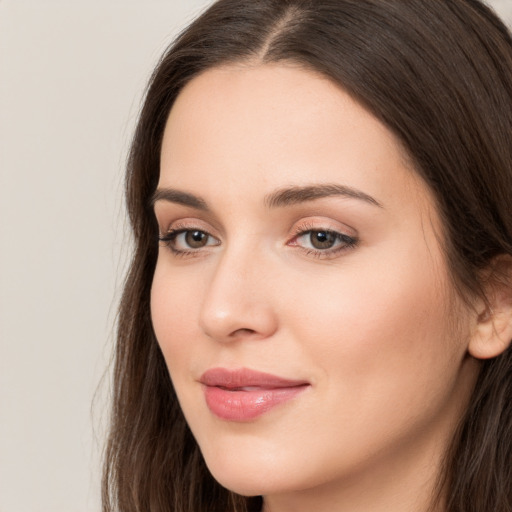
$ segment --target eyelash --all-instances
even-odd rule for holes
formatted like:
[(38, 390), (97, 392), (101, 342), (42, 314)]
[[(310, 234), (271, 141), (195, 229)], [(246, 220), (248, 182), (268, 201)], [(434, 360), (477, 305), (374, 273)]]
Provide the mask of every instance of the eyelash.
[[(332, 258), (339, 254), (354, 248), (358, 245), (359, 241), (357, 237), (352, 236), (330, 229), (326, 229), (311, 225), (303, 225), (298, 227), (287, 245), (299, 247), (307, 256), (312, 256), (321, 259), (325, 259)], [(215, 238), (205, 230), (191, 226), (187, 227), (180, 226), (169, 230), (165, 235), (159, 234), (158, 240), (164, 244), (176, 257), (194, 257), (201, 256), (203, 252), (202, 248), (186, 250), (176, 249), (175, 244), (176, 238), (182, 234), (192, 232), (199, 232), (211, 238)], [(313, 233), (323, 233), (335, 236), (335, 243), (341, 242), (341, 245), (334, 248), (318, 249), (306, 248), (292, 242)], [(221, 244), (219, 243), (209, 246), (216, 246)]]
[(338, 231), (331, 229), (319, 227), (311, 224), (302, 225), (297, 228), (294, 235), (288, 245), (295, 245), (292, 242), (298, 239), (314, 233), (323, 233), (335, 236), (335, 243), (341, 242), (341, 245), (331, 248), (323, 249), (325, 250), (307, 248), (296, 245), (299, 247), (304, 251), (307, 256), (312, 256), (321, 259), (327, 259), (335, 257), (344, 252), (354, 248), (358, 245), (359, 241), (357, 237), (338, 232)]
[(191, 227), (183, 227), (179, 226), (169, 230), (165, 235), (159, 234), (158, 240), (164, 244), (173, 254), (174, 256), (181, 257), (196, 257), (201, 255), (201, 249), (192, 249), (188, 250), (176, 249), (175, 245), (175, 241), (178, 236), (184, 233), (193, 232), (199, 232), (204, 234), (209, 237), (214, 238), (214, 237), (204, 230), (199, 228)]

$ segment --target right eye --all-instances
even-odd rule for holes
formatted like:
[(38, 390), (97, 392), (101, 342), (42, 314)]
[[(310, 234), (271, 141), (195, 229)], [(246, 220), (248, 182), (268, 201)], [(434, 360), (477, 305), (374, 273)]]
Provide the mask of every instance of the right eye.
[(215, 246), (220, 245), (221, 242), (208, 233), (202, 230), (193, 228), (191, 229), (184, 229), (172, 230), (166, 234), (159, 236), (159, 240), (172, 250), (173, 253), (185, 255), (196, 252), (201, 249), (210, 246)]

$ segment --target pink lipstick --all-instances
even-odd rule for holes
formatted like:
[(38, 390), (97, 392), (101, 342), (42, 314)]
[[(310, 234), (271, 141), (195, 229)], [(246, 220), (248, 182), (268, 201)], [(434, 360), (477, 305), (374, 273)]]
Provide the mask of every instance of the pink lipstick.
[(205, 372), (200, 379), (203, 386), (207, 406), (213, 414), (224, 420), (242, 422), (251, 420), (260, 416), (271, 409), (293, 398), (311, 385), (306, 381), (285, 379), (277, 376), (244, 368), (233, 370), (222, 368), (213, 368)]

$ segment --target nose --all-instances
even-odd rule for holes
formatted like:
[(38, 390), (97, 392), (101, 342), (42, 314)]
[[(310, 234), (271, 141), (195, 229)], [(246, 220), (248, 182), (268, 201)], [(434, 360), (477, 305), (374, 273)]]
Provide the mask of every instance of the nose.
[(244, 339), (258, 340), (268, 338), (274, 334), (278, 326), (277, 312), (273, 306), (273, 280), (261, 259), (249, 254), (245, 257), (240, 254), (231, 256), (227, 254), (220, 258), (216, 266), (201, 307), (199, 323), (201, 328), (206, 335), (212, 339), (221, 342), (229, 342)]

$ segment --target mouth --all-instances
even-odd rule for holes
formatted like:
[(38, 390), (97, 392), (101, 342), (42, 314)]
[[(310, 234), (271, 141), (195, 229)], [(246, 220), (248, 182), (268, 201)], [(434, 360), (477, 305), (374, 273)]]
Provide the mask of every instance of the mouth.
[(310, 387), (310, 383), (303, 380), (292, 380), (266, 373), (256, 371), (245, 368), (233, 370), (222, 368), (214, 368), (205, 372), (200, 379), (208, 408), (216, 416), (226, 421), (244, 422), (252, 420), (264, 414), (274, 408), (292, 399)]

